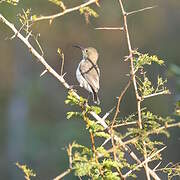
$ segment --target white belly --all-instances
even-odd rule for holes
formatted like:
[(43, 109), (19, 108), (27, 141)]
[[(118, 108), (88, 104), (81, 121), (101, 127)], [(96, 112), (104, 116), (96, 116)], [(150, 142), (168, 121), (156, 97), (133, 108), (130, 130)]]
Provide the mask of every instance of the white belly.
[(80, 73), (79, 68), (80, 64), (79, 64), (77, 69), (76, 72), (76, 77), (81, 87), (84, 87), (87, 91), (92, 92), (92, 90), (88, 83), (85, 79), (81, 74), (81, 71)]

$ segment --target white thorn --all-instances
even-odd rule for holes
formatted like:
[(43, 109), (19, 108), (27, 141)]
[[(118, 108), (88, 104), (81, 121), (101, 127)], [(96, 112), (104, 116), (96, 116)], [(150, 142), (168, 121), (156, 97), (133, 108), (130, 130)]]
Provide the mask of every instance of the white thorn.
[(64, 79), (64, 77), (67, 73), (66, 71), (62, 76)]
[(43, 71), (40, 76), (41, 77), (46, 73), (47, 73), (48, 70), (47, 69)]
[(28, 40), (31, 35), (32, 31), (30, 31), (26, 37), (26, 40)]

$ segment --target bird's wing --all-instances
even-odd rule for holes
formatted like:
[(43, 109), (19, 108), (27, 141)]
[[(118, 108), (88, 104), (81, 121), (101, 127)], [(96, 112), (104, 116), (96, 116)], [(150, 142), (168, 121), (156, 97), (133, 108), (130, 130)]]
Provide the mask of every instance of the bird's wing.
[(96, 92), (98, 92), (99, 88), (99, 79), (100, 71), (97, 65), (95, 65), (96, 67), (97, 68), (93, 67), (93, 66), (90, 62), (86, 61), (82, 63), (81, 62), (80, 67), (81, 73), (82, 75), (91, 87)]

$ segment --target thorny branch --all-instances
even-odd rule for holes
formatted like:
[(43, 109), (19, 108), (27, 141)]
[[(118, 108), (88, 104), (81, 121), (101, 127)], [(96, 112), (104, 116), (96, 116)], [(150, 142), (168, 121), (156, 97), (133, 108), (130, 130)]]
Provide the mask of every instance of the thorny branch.
[[(123, 5), (122, 0), (119, 0), (120, 7), (122, 12), (123, 18), (124, 29), (127, 41), (127, 43), (129, 51), (129, 55), (131, 71), (131, 75), (134, 87), (137, 103), (138, 119), (138, 124), (140, 129), (142, 129), (142, 125), (141, 112), (141, 99), (142, 99), (139, 95), (137, 85), (135, 73), (135, 71), (133, 59), (133, 51), (130, 39), (129, 30), (128, 31), (127, 17), (128, 13), (125, 10)], [(150, 175), (149, 175), (150, 173), (148, 165), (148, 162), (146, 162), (144, 166), (146, 174), (147, 179), (150, 180)], [(146, 148), (145, 142), (143, 142), (144, 146), (144, 155), (145, 161), (147, 157)]]

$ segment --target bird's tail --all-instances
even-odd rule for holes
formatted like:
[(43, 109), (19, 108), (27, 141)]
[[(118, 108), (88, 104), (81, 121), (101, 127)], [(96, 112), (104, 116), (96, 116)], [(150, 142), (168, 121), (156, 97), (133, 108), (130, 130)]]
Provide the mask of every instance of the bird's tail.
[(95, 104), (99, 105), (100, 103), (100, 102), (97, 92), (93, 91), (92, 95), (93, 93), (93, 100)]

